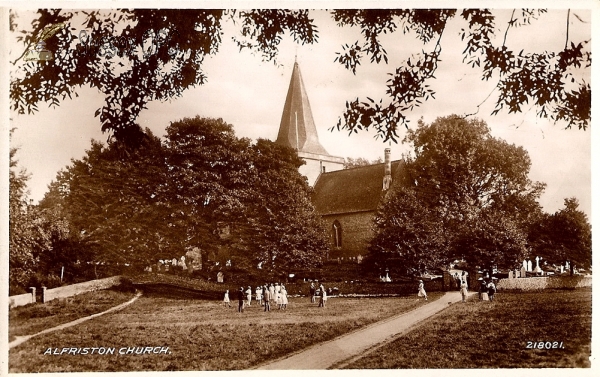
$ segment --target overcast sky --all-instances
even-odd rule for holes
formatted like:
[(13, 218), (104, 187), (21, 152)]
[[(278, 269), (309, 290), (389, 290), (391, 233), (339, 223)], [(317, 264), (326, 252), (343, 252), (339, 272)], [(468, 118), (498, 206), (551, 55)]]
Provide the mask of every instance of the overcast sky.
[[(296, 46), (288, 37), (282, 42), (277, 66), (247, 52), (240, 52), (230, 40), (235, 30), (228, 26), (218, 55), (207, 59), (202, 68), (209, 79), (207, 84), (185, 92), (182, 98), (163, 103), (150, 103), (138, 120), (142, 127), (148, 127), (157, 135), (163, 136), (169, 122), (196, 115), (222, 118), (233, 125), (238, 136), (275, 140), (296, 55), (300, 66), (321, 143), (330, 154), (343, 157), (362, 157), (372, 160), (383, 156), (383, 150), (388, 144), (373, 138), (373, 133), (348, 134), (329, 130), (342, 114), (347, 100), (369, 97), (378, 99), (385, 95), (385, 83), (388, 73), (409, 56), (432, 47), (423, 45), (412, 35), (394, 34), (382, 39), (390, 59), (389, 64), (370, 64), (365, 60), (355, 76), (333, 60), (343, 44), (356, 42), (360, 35), (358, 30), (337, 28), (326, 12), (313, 12), (319, 31), (319, 43), (309, 46)], [(523, 114), (490, 116), (498, 93), (494, 92), (482, 105), (476, 116), (486, 121), (492, 130), (492, 134), (524, 148), (529, 152), (532, 162), (530, 179), (548, 183), (540, 202), (548, 213), (563, 208), (564, 197), (577, 197), (581, 208), (591, 219), (591, 131), (564, 130), (564, 124), (555, 124), (536, 118), (536, 108), (525, 107)], [(94, 117), (94, 111), (103, 105), (102, 95), (95, 90), (81, 89), (79, 98), (63, 102), (54, 110), (40, 104), (41, 111), (32, 116), (11, 114), (11, 126), (17, 128), (11, 144), (20, 148), (17, 157), (19, 164), (31, 174), (29, 185), (31, 198), (36, 202), (41, 199), (59, 170), (70, 164), (71, 158), (80, 159), (90, 145), (91, 138), (106, 141), (107, 135), (101, 133), (99, 119)], [(462, 63), (461, 53), (464, 48), (458, 35), (463, 24), (454, 19), (442, 37), (442, 61), (436, 74), (437, 80), (430, 82), (436, 92), (436, 100), (429, 101), (409, 116), (414, 127), (421, 116), (428, 123), (442, 115), (473, 113), (492, 91), (495, 83), (481, 81), (480, 72)], [(509, 30), (506, 44), (513, 50), (526, 49), (530, 51), (561, 50), (565, 42), (566, 10), (552, 10), (533, 26)], [(570, 41), (591, 39), (591, 11), (574, 10), (583, 22), (572, 16), (569, 34)], [(511, 12), (502, 12), (497, 23), (501, 37)], [(392, 158), (397, 159), (408, 149), (406, 145), (392, 144)], [(12, 45), (11, 54), (21, 54), (22, 46)], [(25, 11), (19, 10), (19, 20), (27, 19)]]

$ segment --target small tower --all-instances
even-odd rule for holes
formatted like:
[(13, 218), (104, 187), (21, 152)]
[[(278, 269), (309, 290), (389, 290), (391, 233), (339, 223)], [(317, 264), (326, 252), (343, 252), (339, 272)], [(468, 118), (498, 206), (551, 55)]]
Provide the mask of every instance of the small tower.
[(300, 71), (298, 63), (295, 62), (285, 103), (282, 116), (278, 135), (276, 143), (290, 147), (296, 150), (299, 157), (305, 160), (306, 164), (299, 168), (300, 173), (306, 176), (310, 185), (313, 185), (320, 174), (327, 171), (333, 171), (343, 169), (344, 158), (329, 155), (325, 148), (320, 144), (310, 105)]

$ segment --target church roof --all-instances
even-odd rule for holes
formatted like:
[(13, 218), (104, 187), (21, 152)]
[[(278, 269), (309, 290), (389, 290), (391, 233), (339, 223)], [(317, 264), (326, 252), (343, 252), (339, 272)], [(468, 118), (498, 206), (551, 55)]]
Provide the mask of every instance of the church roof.
[[(312, 200), (317, 212), (321, 215), (339, 214), (346, 213), (370, 211), (375, 211), (381, 199), (385, 166), (385, 163), (377, 164), (323, 173), (320, 175), (315, 184)], [(391, 162), (392, 172), (392, 176), (394, 180), (398, 179), (401, 168), (405, 163), (401, 160)]]
[(278, 135), (276, 143), (293, 148), (300, 152), (312, 153), (322, 155), (329, 155), (319, 141), (318, 136), (314, 122), (310, 105), (303, 82), (298, 63), (295, 62), (285, 103), (282, 116)]

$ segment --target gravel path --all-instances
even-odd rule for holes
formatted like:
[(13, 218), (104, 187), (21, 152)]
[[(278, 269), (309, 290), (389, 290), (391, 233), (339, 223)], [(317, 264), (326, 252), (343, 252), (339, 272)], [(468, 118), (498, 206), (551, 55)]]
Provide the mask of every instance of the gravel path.
[(439, 312), (454, 303), (461, 301), (461, 296), (459, 292), (448, 292), (437, 300), (406, 313), (372, 324), (364, 328), (323, 343), (318, 344), (276, 361), (261, 365), (255, 369), (276, 370), (321, 370), (331, 368), (339, 368), (349, 363), (367, 351), (408, 332), (422, 321)]

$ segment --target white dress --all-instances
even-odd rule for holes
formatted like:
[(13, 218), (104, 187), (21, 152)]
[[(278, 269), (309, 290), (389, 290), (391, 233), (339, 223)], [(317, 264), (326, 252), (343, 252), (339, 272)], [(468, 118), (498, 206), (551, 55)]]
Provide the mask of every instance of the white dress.
[(288, 303), (287, 291), (284, 289), (282, 289), (281, 292), (281, 301), (282, 305), (287, 305)]

